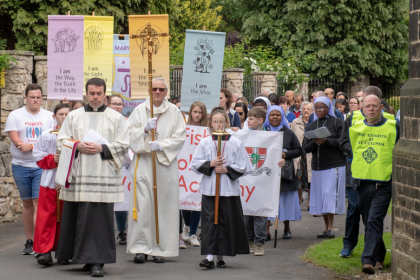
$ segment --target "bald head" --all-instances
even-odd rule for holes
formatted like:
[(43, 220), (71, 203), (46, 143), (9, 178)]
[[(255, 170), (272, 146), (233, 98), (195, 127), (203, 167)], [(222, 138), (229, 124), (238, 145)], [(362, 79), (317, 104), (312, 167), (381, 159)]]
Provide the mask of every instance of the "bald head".
[(294, 91), (290, 90), (289, 90), (285, 92), (285, 97), (286, 97), (288, 101), (288, 105), (290, 106), (294, 104), (294, 100), (293, 100), (295, 92), (294, 94)]
[(370, 95), (366, 96), (363, 100), (362, 107), (363, 113), (366, 117), (368, 123), (371, 125), (375, 124), (382, 114), (383, 104), (381, 104), (381, 99), (376, 96), (377, 95)]

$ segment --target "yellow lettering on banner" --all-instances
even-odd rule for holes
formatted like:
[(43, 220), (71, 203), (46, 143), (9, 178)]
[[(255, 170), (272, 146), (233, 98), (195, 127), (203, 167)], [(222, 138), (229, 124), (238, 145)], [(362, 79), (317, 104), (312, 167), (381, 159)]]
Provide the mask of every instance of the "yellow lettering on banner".
[[(139, 38), (130, 39), (130, 76), (132, 77), (131, 84), (131, 99), (146, 99), (149, 95), (148, 91), (149, 87), (148, 73), (148, 42), (144, 41)], [(169, 54), (169, 37), (160, 37), (153, 39), (154, 46), (152, 54), (152, 68), (153, 78), (158, 77), (162, 77), (167, 81), (168, 87), (168, 98), (170, 93)], [(129, 35), (142, 35), (147, 33), (145, 29), (148, 22), (151, 23), (153, 32), (158, 33), (168, 33), (169, 31), (168, 15), (129, 15)]]
[[(106, 95), (111, 95), (112, 85), (112, 74), (113, 52), (113, 38), (114, 18), (107, 16), (85, 16), (84, 19), (84, 83), (86, 83), (89, 79), (97, 77), (103, 79), (106, 83)], [(84, 86), (84, 94), (86, 94)]]

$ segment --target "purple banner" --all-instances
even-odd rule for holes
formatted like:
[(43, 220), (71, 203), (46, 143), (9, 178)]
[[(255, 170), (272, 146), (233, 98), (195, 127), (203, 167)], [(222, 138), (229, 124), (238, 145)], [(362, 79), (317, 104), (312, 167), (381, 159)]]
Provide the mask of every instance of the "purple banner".
[(67, 100), (83, 100), (83, 62), (84, 48), (83, 44), (84, 24), (84, 16), (50, 16), (48, 18), (48, 99), (58, 100), (62, 100), (66, 97)]

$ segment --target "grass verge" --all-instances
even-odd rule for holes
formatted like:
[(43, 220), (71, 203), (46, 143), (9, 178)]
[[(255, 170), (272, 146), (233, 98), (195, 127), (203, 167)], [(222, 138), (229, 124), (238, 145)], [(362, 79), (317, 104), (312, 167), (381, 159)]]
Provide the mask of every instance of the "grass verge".
[[(362, 266), (361, 261), (361, 257), (364, 246), (364, 235), (359, 235), (359, 239), (358, 244), (354, 250), (351, 258), (345, 258), (338, 256), (343, 247), (343, 239), (342, 237), (324, 241), (310, 247), (301, 258), (302, 260), (310, 262), (316, 265), (325, 267), (333, 271), (337, 274), (344, 274), (349, 275), (360, 274)], [(391, 249), (391, 233), (384, 233), (383, 238), (385, 245), (387, 249)], [(391, 265), (391, 252), (387, 250), (386, 257), (384, 263), (384, 270), (390, 269)]]
[(392, 214), (392, 199), (391, 199), (387, 212), (387, 214)]

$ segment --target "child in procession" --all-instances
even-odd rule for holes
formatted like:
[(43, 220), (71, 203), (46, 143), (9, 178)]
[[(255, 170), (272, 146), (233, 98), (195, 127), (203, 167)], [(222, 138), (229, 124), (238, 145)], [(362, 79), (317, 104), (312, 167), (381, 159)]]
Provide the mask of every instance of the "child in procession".
[[(255, 256), (263, 256), (265, 252), (264, 251), (264, 244), (266, 240), (267, 236), (266, 226), (268, 217), (252, 216), (245, 216), (244, 218), (246, 226), (248, 240), (250, 251), (250, 253), (254, 253)], [(264, 130), (263, 124), (264, 124), (266, 117), (266, 110), (261, 107), (253, 107), (248, 113), (248, 128), (251, 130)]]
[[(201, 253), (207, 257), (199, 263), (200, 267), (210, 268), (214, 268), (214, 255), (217, 255), (217, 267), (224, 268), (227, 266), (223, 259), (223, 256), (234, 256), (237, 254), (249, 254), (249, 247), (248, 245), (240, 195), (240, 190), (238, 178), (248, 173), (254, 171), (245, 148), (238, 139), (230, 135), (216, 136), (218, 135), (211, 135), (201, 140), (195, 152), (190, 165), (191, 170), (196, 173), (204, 175), (201, 182), (200, 189), (202, 196), (202, 215), (201, 232), (202, 236)], [(210, 131), (222, 131), (229, 126), (229, 118), (224, 109), (216, 106), (212, 111), (209, 118)], [(220, 174), (219, 210), (218, 221), (218, 225), (214, 225), (216, 177), (216, 173)], [(221, 156), (217, 157), (217, 143), (218, 137), (222, 137), (222, 149)]]
[[(58, 192), (60, 191), (60, 186), (55, 185), (55, 179), (59, 157), (56, 145), (57, 139), (57, 135), (49, 132), (60, 127), (71, 110), (69, 103), (62, 103), (55, 106), (53, 118), (55, 119), (57, 126), (43, 132), (33, 150), (33, 156), (37, 164), (42, 170), (41, 185), (39, 195), (38, 206), (35, 229), (34, 242), (34, 251), (40, 254), (37, 259), (37, 262), (42, 265), (49, 266), (53, 264), (51, 251), (56, 251), (60, 230), (60, 222), (56, 221), (58, 217), (57, 212), (62, 213), (63, 202), (61, 201), (59, 211), (57, 207)], [(69, 264), (69, 260), (57, 260), (62, 264)]]
[[(181, 241), (184, 241), (190, 243), (190, 245), (196, 247), (200, 247), (200, 243), (197, 238), (196, 234), (201, 216), (201, 211), (182, 210), (182, 216), (184, 220), (184, 224), (182, 234), (182, 239), (180, 239), (180, 247), (181, 245)], [(189, 112), (189, 117), (186, 125), (203, 126), (208, 126), (207, 110), (205, 105), (201, 102), (194, 102), (191, 106)]]

